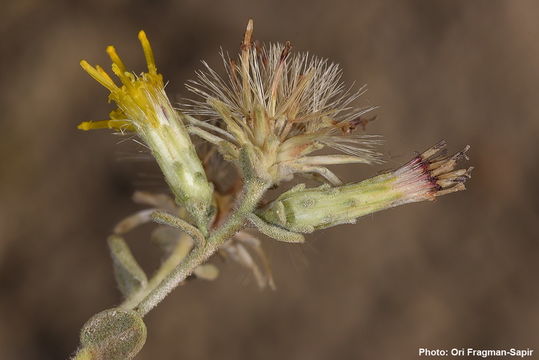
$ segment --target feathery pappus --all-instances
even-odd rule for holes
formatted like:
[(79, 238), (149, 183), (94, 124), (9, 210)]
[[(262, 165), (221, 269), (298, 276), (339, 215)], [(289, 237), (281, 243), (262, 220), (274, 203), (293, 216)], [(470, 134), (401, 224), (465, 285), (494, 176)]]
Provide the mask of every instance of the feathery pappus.
[[(227, 160), (239, 161), (241, 148), (248, 148), (256, 158), (257, 168), (263, 177), (276, 184), (284, 180), (289, 180), (297, 173), (312, 173), (320, 175), (335, 186), (340, 180), (325, 166), (337, 164), (380, 162), (380, 154), (373, 149), (382, 141), (379, 136), (357, 134), (356, 129), (365, 125), (369, 120), (364, 116), (376, 107), (355, 108), (352, 104), (365, 90), (364, 86), (354, 92), (341, 81), (342, 71), (338, 65), (306, 53), (293, 54), (291, 43), (263, 45), (252, 40), (253, 22), (249, 20), (238, 58), (234, 60), (221, 52), (226, 72), (224, 78), (203, 61), (206, 69), (197, 72), (197, 79), (188, 83), (187, 88), (203, 99), (187, 101), (179, 106), (190, 123), (190, 132), (217, 146), (219, 151)], [(325, 148), (336, 150), (338, 154), (310, 155), (314, 152)]]

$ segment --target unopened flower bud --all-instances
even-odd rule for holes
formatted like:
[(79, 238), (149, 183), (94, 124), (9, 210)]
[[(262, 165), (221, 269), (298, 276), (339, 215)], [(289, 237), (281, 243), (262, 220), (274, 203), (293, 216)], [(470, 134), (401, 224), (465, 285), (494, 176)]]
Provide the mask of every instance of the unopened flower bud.
[(358, 183), (335, 187), (325, 185), (317, 188), (307, 189), (300, 185), (283, 194), (261, 211), (259, 215), (268, 222), (293, 232), (307, 233), (320, 229), (346, 223), (354, 223), (359, 217), (403, 204), (427, 200), (433, 200), (438, 196), (466, 189), (463, 184), (470, 176), (472, 168), (454, 170), (458, 159), (466, 157), (465, 153), (469, 147), (450, 157), (446, 157), (442, 151), (445, 147), (445, 142), (441, 142), (410, 161), (399, 169)]

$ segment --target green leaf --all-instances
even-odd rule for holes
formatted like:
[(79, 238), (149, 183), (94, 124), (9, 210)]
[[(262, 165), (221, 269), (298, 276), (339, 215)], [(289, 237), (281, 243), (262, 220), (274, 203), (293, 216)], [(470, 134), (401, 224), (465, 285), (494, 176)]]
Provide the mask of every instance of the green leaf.
[(204, 235), (194, 226), (182, 219), (168, 213), (156, 210), (152, 215), (152, 218), (156, 223), (164, 225), (168, 225), (183, 231), (193, 238), (196, 244), (200, 246), (204, 245), (205, 241), (206, 241)]
[(303, 243), (305, 240), (304, 236), (298, 233), (290, 231), (274, 225), (268, 223), (254, 214), (250, 214), (248, 218), (251, 223), (263, 234), (276, 240), (284, 242), (293, 243)]
[(90, 319), (86, 323), (81, 331), (80, 339), (82, 346), (80, 353), (87, 355), (85, 358), (91, 359), (110, 360), (128, 360), (133, 359), (143, 346), (146, 340), (147, 332), (146, 327), (140, 315), (136, 312), (132, 310), (126, 310), (118, 308), (106, 310), (95, 315)]
[(147, 286), (147, 277), (145, 273), (136, 261), (127, 244), (123, 238), (119, 236), (113, 235), (108, 238), (108, 243), (112, 258), (115, 276), (119, 289), (126, 298), (141, 288)]

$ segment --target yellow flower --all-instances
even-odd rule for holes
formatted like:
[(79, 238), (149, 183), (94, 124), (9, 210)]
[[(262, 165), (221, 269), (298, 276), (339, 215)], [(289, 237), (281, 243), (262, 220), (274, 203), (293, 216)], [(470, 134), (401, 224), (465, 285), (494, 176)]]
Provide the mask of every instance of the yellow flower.
[[(339, 184), (339, 179), (325, 166), (334, 164), (357, 163), (371, 163), (379, 160), (379, 154), (372, 150), (379, 142), (378, 137), (356, 134), (352, 130), (368, 121), (364, 115), (374, 107), (358, 109), (350, 105), (363, 91), (354, 92), (347, 90), (341, 81), (342, 73), (338, 65), (307, 54), (291, 54), (291, 43), (271, 45), (267, 47), (252, 41), (253, 23), (249, 20), (238, 59), (234, 60), (222, 55), (227, 73), (223, 78), (206, 64), (206, 70), (197, 72), (198, 79), (187, 86), (189, 90), (202, 97), (201, 101), (192, 101), (182, 106), (184, 113), (194, 116), (187, 119), (191, 122), (190, 132), (216, 145), (226, 159), (235, 162), (239, 162), (241, 149), (246, 148), (253, 154), (258, 173), (273, 183), (291, 179), (295, 173), (314, 173), (320, 175), (333, 184)], [(341, 153), (313, 156), (308, 155), (326, 146)], [(194, 118), (205, 117), (206, 123)]]
[(140, 30), (138, 37), (141, 43), (147, 63), (148, 71), (137, 76), (128, 70), (112, 46), (107, 47), (107, 52), (112, 61), (112, 70), (122, 84), (118, 86), (100, 66), (93, 67), (85, 61), (81, 61), (82, 68), (97, 81), (110, 91), (109, 99), (116, 103), (117, 109), (110, 113), (111, 120), (81, 123), (78, 128), (84, 130), (107, 128), (123, 131), (135, 131), (151, 150), (163, 172), (166, 179), (176, 197), (176, 201), (185, 206), (194, 217), (200, 226), (206, 227), (212, 212), (212, 186), (207, 180), (201, 163), (197, 155), (193, 144), (183, 123), (182, 115), (173, 108), (164, 90), (163, 76), (157, 72), (153, 52), (145, 33)]
[(85, 59), (80, 62), (83, 69), (97, 81), (111, 92), (109, 99), (113, 101), (118, 105), (118, 109), (110, 113), (111, 120), (106, 121), (88, 122), (81, 123), (77, 128), (84, 130), (107, 128), (122, 130), (135, 130), (146, 123), (154, 127), (159, 126), (159, 118), (154, 105), (162, 101), (161, 97), (166, 98), (162, 75), (157, 73), (153, 52), (145, 33), (140, 30), (139, 39), (143, 48), (149, 70), (138, 77), (128, 71), (113, 46), (108, 46), (106, 50), (113, 63), (112, 70), (120, 80), (123, 86), (118, 87), (105, 71), (100, 66), (92, 67)]

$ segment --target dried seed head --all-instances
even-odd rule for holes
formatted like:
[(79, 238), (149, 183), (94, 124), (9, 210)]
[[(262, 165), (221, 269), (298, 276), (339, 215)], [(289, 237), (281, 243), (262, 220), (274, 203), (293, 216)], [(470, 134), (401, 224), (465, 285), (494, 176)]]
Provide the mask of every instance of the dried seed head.
[[(251, 147), (257, 158), (257, 170), (266, 174), (274, 183), (291, 178), (294, 173), (317, 173), (334, 182), (335, 178), (324, 166), (329, 163), (334, 164), (355, 162), (362, 163), (371, 163), (379, 160), (379, 155), (372, 148), (380, 142), (378, 137), (353, 134), (354, 129), (368, 121), (363, 116), (374, 107), (356, 109), (351, 104), (365, 91), (363, 87), (356, 92), (347, 89), (341, 81), (342, 72), (338, 65), (308, 54), (291, 54), (291, 43), (263, 45), (252, 41), (253, 24), (251, 19), (248, 24), (237, 61), (222, 53), (226, 76), (222, 77), (204, 62), (206, 70), (197, 72), (197, 79), (187, 84), (188, 89), (201, 97), (201, 101), (191, 101), (182, 105), (182, 110), (193, 117), (189, 117), (194, 133), (215, 144), (228, 160), (238, 161), (241, 147)], [(325, 147), (329, 147), (347, 155), (310, 158), (306, 155)], [(201, 122), (192, 118), (204, 118), (207, 122)]]

